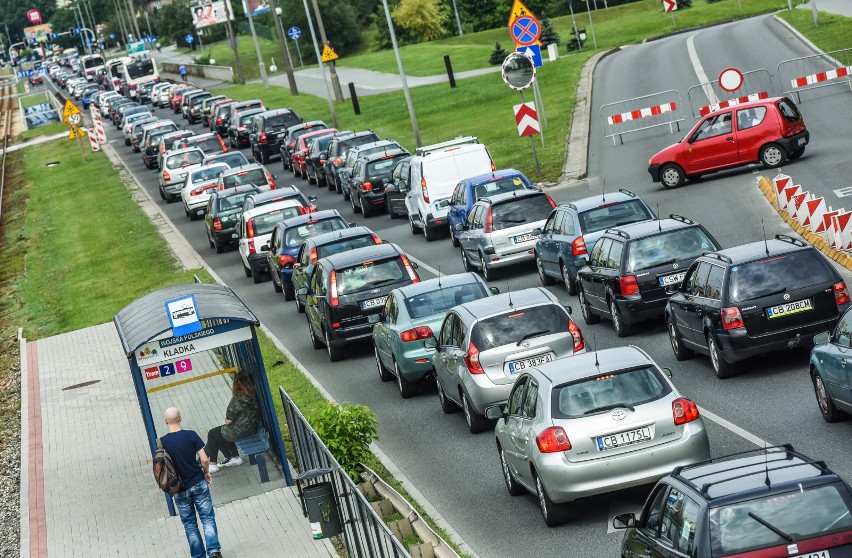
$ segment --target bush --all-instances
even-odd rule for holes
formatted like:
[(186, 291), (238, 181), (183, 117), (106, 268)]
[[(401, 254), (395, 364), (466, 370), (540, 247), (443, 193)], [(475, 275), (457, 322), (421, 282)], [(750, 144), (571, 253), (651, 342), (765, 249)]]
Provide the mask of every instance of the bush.
[(543, 16), (541, 22), (542, 30), (540, 38), (543, 52), (549, 44), (555, 44), (559, 45), (561, 41), (559, 34), (555, 32), (552, 22), (547, 16)]
[(509, 53), (505, 51), (502, 47), (499, 42), (495, 42), (495, 48), (492, 52), (489, 58), (489, 63), (492, 65), (498, 65), (502, 64), (506, 57)]
[(316, 414), (311, 421), (312, 425), (327, 447), (344, 469), (354, 480), (358, 480), (359, 465), (370, 453), (369, 445), (373, 441), (378, 439), (377, 430), (378, 422), (376, 416), (368, 407), (344, 402), (340, 404), (329, 404)]

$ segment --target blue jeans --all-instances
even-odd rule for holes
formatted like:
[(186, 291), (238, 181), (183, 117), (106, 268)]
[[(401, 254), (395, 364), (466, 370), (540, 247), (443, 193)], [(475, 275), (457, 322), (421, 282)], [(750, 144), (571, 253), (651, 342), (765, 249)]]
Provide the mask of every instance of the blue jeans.
[[(208, 555), (205, 551), (205, 540), (208, 553), (221, 549), (218, 537), (213, 505), (207, 482), (203, 480), (189, 488), (176, 494), (174, 498), (185, 530), (192, 558), (204, 558)], [(201, 522), (204, 533), (204, 541), (201, 536), (196, 519), (196, 511), (198, 518)]]

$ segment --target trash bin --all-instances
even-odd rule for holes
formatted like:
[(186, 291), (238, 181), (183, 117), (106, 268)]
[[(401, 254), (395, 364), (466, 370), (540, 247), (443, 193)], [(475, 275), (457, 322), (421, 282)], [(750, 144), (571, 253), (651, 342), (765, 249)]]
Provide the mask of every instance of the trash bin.
[(303, 500), (312, 529), (314, 538), (319, 539), (338, 535), (342, 533), (342, 528), (333, 486), (330, 482), (322, 482), (302, 487)]

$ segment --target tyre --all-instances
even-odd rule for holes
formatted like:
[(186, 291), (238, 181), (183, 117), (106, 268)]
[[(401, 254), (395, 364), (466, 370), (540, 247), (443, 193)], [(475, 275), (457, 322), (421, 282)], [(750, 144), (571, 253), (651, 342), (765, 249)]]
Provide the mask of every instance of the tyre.
[(297, 312), (301, 314), (305, 313), (305, 307), (299, 300), (297, 296), (295, 300)]
[(184, 206), (185, 214), (185, 216), (191, 220), (194, 220), (190, 212), (186, 206)]
[(563, 262), (561, 265), (561, 272), (563, 283), (569, 295), (575, 296), (577, 294), (577, 290), (576, 281), (571, 278), (567, 265)]
[(344, 353), (342, 349), (333, 347), (329, 338), (327, 331), (324, 331), (325, 338), (325, 342), (330, 362), (336, 362), (342, 360), (344, 356)]
[(353, 213), (358, 214), (362, 212), (362, 208), (356, 205), (355, 196), (351, 196), (350, 201), (351, 206)]
[(264, 165), (268, 164), (269, 160), (269, 158), (268, 154), (267, 154), (262, 151), (260, 153), (260, 157), (259, 157), (261, 164), (265, 164)]
[(309, 318), (307, 321), (309, 331), (309, 335), (312, 347), (316, 350), (323, 349), (323, 344), (315, 334)]
[(342, 190), (342, 193), (345, 201), (349, 201), (351, 197), (350, 194), (348, 187), (347, 188)]
[(620, 315), (619, 311), (614, 299), (610, 299), (609, 306), (613, 326), (618, 336), (623, 338), (632, 334), (632, 326), (625, 323)]
[(462, 392), (462, 405), (467, 425), (470, 432), (474, 434), (481, 433), (486, 429), (488, 422), (485, 417), (477, 413), (470, 402), (468, 396)]
[(312, 176), (313, 175), (309, 172), (308, 171), (306, 166), (305, 171), (305, 177), (307, 178), (308, 182), (309, 185), (313, 184), (317, 184), (317, 182), (316, 178)]
[(846, 418), (846, 414), (838, 409), (828, 393), (820, 374), (816, 370), (812, 370), (812, 379), (814, 386), (817, 402), (821, 413), (825, 421), (831, 423), (839, 421)]
[(539, 506), (546, 524), (550, 527), (558, 526), (564, 524), (568, 519), (568, 509), (567, 505), (554, 503), (549, 497), (538, 475), (535, 475), (535, 479), (537, 495), (539, 502)]
[(265, 275), (263, 272), (257, 271), (252, 271), (252, 276), (254, 284), (259, 284), (264, 281)]
[(554, 282), (553, 278), (547, 276), (543, 269), (543, 265), (537, 253), (535, 256), (535, 262), (540, 282), (544, 286), (548, 286), (553, 284)]
[(217, 254), (221, 254), (225, 252), (225, 246), (223, 245), (216, 244), (215, 246), (216, 252)]
[(483, 278), (486, 282), (490, 282), (491, 280), (495, 279), (497, 275), (496, 270), (490, 270), (486, 264), (485, 260), (484, 255), (480, 254), (480, 272)]
[(683, 185), (685, 178), (684, 172), (679, 165), (669, 163), (663, 166), (660, 171), (660, 181), (664, 188), (669, 189), (677, 188)]
[(805, 147), (802, 147), (795, 150), (791, 153), (789, 154), (788, 159), (789, 160), (795, 160), (799, 158), (803, 155), (805, 151)]
[(716, 375), (719, 379), (728, 379), (736, 374), (736, 369), (734, 365), (725, 361), (719, 348), (717, 342), (713, 336), (708, 334), (708, 347), (713, 368)]
[(420, 227), (415, 224), (412, 216), (410, 214), (408, 218), (409, 220), (410, 230), (412, 235), (417, 235), (420, 231)]
[(374, 355), (378, 373), (379, 377), (382, 382), (387, 382), (394, 379), (394, 376), (382, 363), (376, 346), (374, 342)]
[(281, 293), (283, 289), (281, 284), (276, 283), (276, 282), (272, 273), (271, 271), (270, 273), (270, 277), (273, 288), (275, 293)]
[(433, 228), (429, 228), (428, 226), (424, 226), (422, 230), (423, 230), (424, 236), (427, 242), (430, 242), (436, 239), (438, 235), (438, 231)]
[(442, 411), (445, 414), (450, 414), (456, 412), (458, 409), (457, 405), (447, 397), (439, 381), (436, 377), (436, 383), (439, 403)]
[(284, 301), (292, 301), (296, 298), (295, 295), (295, 287), (292, 285), (288, 287), (282, 284), (282, 289), (284, 296)]
[(161, 184), (158, 189), (159, 191), (160, 196), (163, 201), (167, 200), (167, 197), (163, 188)]
[(389, 201), (386, 196), (385, 201), (385, 205), (387, 209), (390, 219), (397, 219), (399, 216), (392, 211), (391, 206)]
[(769, 143), (762, 147), (759, 155), (761, 163), (767, 168), (775, 168), (784, 164), (787, 159), (787, 155), (785, 149), (776, 143)]
[(684, 346), (682, 339), (677, 329), (673, 319), (667, 319), (667, 328), (670, 342), (675, 358), (679, 361), (683, 361), (691, 358), (694, 356), (694, 352)]
[(246, 277), (252, 277), (252, 273), (253, 275), (251, 268), (243, 264), (244, 272)]
[(518, 496), (524, 494), (526, 491), (515, 479), (505, 460), (504, 451), (498, 442), (497, 447), (500, 459), (501, 467), (505, 483), (508, 491), (511, 496)]
[(461, 252), (461, 256), (462, 260), (463, 268), (466, 272), (470, 272), (474, 271), (474, 269), (467, 256), (464, 249), (462, 247)]
[(364, 217), (367, 218), (375, 214), (376, 210), (371, 204), (367, 203), (365, 204), (363, 200), (360, 200), (361, 204), (361, 211)]
[(209, 245), (211, 249), (215, 249), (216, 247), (216, 246), (214, 242), (209, 235), (209, 231), (207, 237)]
[(600, 322), (600, 316), (593, 313), (583, 290), (578, 287), (577, 290), (581, 312), (585, 323), (589, 325), (595, 324)]
[(410, 382), (403, 377), (395, 360), (394, 363), (394, 369), (400, 394), (403, 399), (409, 398), (415, 395), (417, 391), (417, 384)]
[(452, 247), (456, 248), (460, 247), (460, 244), (458, 240), (454, 235), (452, 231), (451, 229), (449, 235)]

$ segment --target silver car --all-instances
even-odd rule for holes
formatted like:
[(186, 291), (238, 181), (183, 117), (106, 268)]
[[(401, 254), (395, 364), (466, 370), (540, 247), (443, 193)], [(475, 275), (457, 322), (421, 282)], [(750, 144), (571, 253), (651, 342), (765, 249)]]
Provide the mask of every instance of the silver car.
[(498, 419), (495, 434), (504, 480), (510, 494), (519, 495), (527, 491), (536, 494), (546, 525), (559, 525), (567, 519), (567, 503), (585, 497), (655, 482), (679, 466), (693, 464), (710, 458), (708, 436), (696, 404), (682, 396), (656, 363), (642, 350), (632, 345), (587, 354), (538, 366), (519, 376), (506, 406), (486, 408), (486, 417)]
[(464, 224), (458, 223), (455, 227), (461, 247), (462, 262), (465, 270), (470, 271), (478, 268), (486, 282), (494, 279), (496, 269), (515, 264), (535, 260), (534, 249), (538, 235), (533, 234), (534, 229), (541, 228), (556, 205), (548, 195), (539, 191), (520, 189), (514, 192), (483, 198), (473, 205)]
[(163, 169), (159, 177), (159, 190), (161, 198), (170, 203), (180, 196), (187, 175), (201, 166), (204, 160), (204, 152), (200, 149), (196, 147), (170, 151), (164, 159)]
[(570, 308), (563, 307), (552, 293), (542, 288), (531, 288), (489, 297), (452, 307), (444, 319), (437, 338), (425, 339), (424, 346), (437, 349), (431, 359), (435, 370), (440, 405), (445, 413), (451, 413), (459, 407), (463, 409), (469, 430), (474, 434), (482, 431), (490, 424), (484, 415), (486, 407), (506, 402), (516, 379), (527, 369), (585, 351), (584, 341), (580, 329), (570, 317)]

